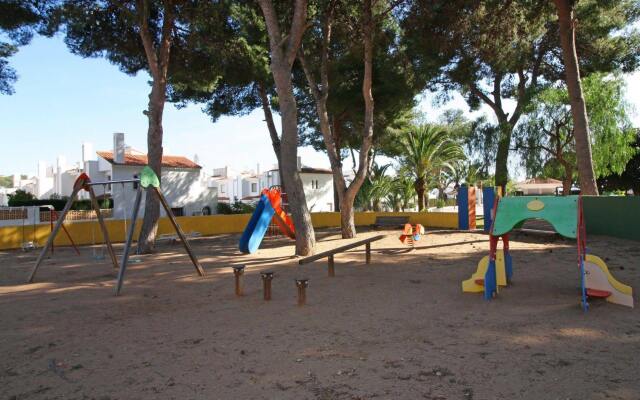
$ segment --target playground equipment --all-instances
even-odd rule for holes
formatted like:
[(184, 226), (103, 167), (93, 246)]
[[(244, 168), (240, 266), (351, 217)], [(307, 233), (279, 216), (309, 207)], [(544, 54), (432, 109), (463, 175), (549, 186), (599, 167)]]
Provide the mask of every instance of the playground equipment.
[[(62, 226), (66, 215), (70, 209), (79, 192), (83, 190), (89, 192), (92, 207), (96, 214), (113, 267), (119, 269), (116, 288), (116, 297), (120, 293), (123, 283), (125, 273), (142, 197), (143, 189), (147, 195), (151, 189), (158, 197), (177, 234), (180, 238), (196, 270), (200, 276), (204, 276), (204, 270), (195, 256), (183, 232), (177, 222), (165, 198), (160, 189), (160, 183), (158, 178), (151, 168), (144, 166), (139, 179), (134, 179), (99, 182), (92, 182), (89, 176), (83, 172), (75, 181), (72, 193), (46, 242), (35, 264), (28, 281), (29, 283), (33, 282), (35, 275), (47, 252)], [(137, 183), (137, 190), (131, 217), (131, 221), (129, 225), (121, 264), (119, 266), (108, 234), (108, 230), (102, 217), (93, 187), (94, 185)]]
[[(484, 279), (489, 266), (489, 256), (484, 256), (478, 263), (476, 272), (471, 277), (471, 278), (462, 282), (462, 288), (463, 292), (478, 293), (484, 292)], [(507, 269), (505, 261), (505, 255), (503, 250), (497, 250), (495, 263), (497, 278), (497, 286), (507, 286), (508, 281), (507, 278)], [(507, 254), (509, 258), (509, 264), (511, 261), (511, 257)]]
[(282, 193), (279, 187), (275, 186), (268, 189), (263, 190), (254, 212), (241, 237), (239, 245), (240, 250), (244, 253), (255, 253), (259, 247), (272, 220), (277, 224), (282, 233), (290, 238), (295, 239), (295, 230), (292, 219), (286, 213), (282, 208)]
[(385, 235), (379, 235), (372, 237), (341, 246), (306, 257), (299, 260), (299, 265), (307, 264), (326, 257), (328, 261), (328, 277), (335, 277), (334, 255), (345, 252), (358, 247), (365, 246), (365, 263), (370, 265), (371, 259), (371, 243), (383, 239)]
[[(549, 197), (534, 197), (525, 196), (517, 197), (495, 198), (492, 217), (493, 221), (490, 232), (490, 251), (485, 268), (484, 259), (478, 264), (478, 269), (471, 279), (463, 282), (462, 287), (464, 292), (478, 292), (478, 286), (482, 286), (485, 299), (490, 300), (498, 294), (498, 287), (511, 281), (512, 273), (512, 261), (509, 252), (509, 232), (515, 228), (520, 228), (527, 219), (541, 219), (550, 223), (556, 232), (565, 237), (577, 240), (578, 264), (580, 274), (582, 305), (585, 311), (588, 309), (587, 297), (601, 297), (612, 303), (633, 307), (632, 288), (615, 280), (603, 260), (593, 255), (587, 254), (586, 243), (586, 231), (581, 196)], [(503, 242), (502, 262), (500, 261), (497, 246), (501, 238)], [(484, 278), (480, 278), (484, 270)]]
[(301, 279), (295, 279), (296, 286), (298, 290), (298, 306), (304, 306), (306, 303), (306, 288), (308, 287), (309, 279), (305, 278)]
[(457, 198), (458, 212), (458, 229), (463, 230), (471, 230), (476, 229), (476, 187), (467, 187), (466, 185), (462, 185), (458, 190)]
[(399, 238), (401, 242), (410, 246), (413, 248), (415, 244), (415, 242), (420, 240), (425, 233), (425, 229), (421, 224), (417, 224), (414, 226), (408, 223), (404, 225), (403, 233)]

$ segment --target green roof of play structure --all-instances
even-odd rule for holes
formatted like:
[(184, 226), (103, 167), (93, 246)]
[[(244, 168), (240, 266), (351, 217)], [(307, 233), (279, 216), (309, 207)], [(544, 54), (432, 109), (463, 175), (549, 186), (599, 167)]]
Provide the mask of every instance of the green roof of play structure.
[(513, 229), (522, 225), (527, 219), (541, 219), (550, 223), (554, 228), (556, 232), (565, 237), (570, 238), (576, 238), (576, 232), (578, 221), (578, 202), (579, 196), (516, 196), (512, 197), (505, 197), (500, 200), (493, 227), (493, 235), (497, 236), (505, 234), (509, 232)]
[(140, 176), (140, 183), (142, 187), (146, 188), (150, 186), (154, 187), (159, 188), (160, 182), (157, 176), (153, 170), (149, 166), (145, 166), (142, 170)]

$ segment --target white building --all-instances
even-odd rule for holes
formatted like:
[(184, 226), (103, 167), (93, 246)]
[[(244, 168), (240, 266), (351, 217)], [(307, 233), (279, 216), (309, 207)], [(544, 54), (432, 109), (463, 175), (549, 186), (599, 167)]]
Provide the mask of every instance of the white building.
[[(229, 167), (213, 169), (213, 177), (210, 185), (218, 189), (218, 201), (232, 203), (237, 200), (248, 203), (257, 201), (263, 189), (282, 184), (277, 166), (261, 173), (258, 166), (256, 171), (243, 172), (234, 174)], [(299, 161), (299, 172), (303, 185), (308, 207), (311, 212), (335, 211), (334, 198), (333, 176), (331, 170), (303, 166)]]
[[(201, 166), (185, 157), (165, 155), (162, 160), (161, 188), (173, 212), (177, 216), (208, 215), (216, 212), (217, 204), (217, 190), (208, 186), (209, 179), (204, 172)], [(93, 182), (102, 182), (112, 180), (125, 180), (138, 178), (143, 167), (148, 164), (146, 154), (127, 148), (124, 143), (124, 134), (117, 132), (114, 136), (114, 151), (97, 151), (98, 159), (85, 161), (85, 171)], [(114, 219), (120, 219), (129, 218), (134, 203), (137, 186), (132, 183), (94, 186), (96, 196), (104, 198), (112, 198), (114, 207)], [(165, 216), (165, 212), (161, 209), (161, 216)], [(144, 196), (141, 208), (144, 208)]]
[(562, 190), (562, 181), (550, 178), (532, 178), (515, 184), (515, 189), (519, 194), (527, 196), (536, 195), (555, 195), (558, 189)]

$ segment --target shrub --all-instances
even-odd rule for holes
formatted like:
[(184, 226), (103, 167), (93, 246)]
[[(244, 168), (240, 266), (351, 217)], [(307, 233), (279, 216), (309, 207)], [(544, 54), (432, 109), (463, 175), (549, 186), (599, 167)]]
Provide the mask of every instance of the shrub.
[(237, 201), (232, 204), (222, 203), (218, 203), (217, 208), (217, 214), (245, 214), (252, 213), (256, 209), (255, 204), (247, 204)]

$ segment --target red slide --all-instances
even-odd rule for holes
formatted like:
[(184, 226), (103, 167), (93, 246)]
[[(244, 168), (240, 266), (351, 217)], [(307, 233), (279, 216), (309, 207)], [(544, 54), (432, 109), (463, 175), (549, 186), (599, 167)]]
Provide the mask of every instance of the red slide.
[(282, 233), (292, 239), (295, 239), (295, 230), (292, 219), (286, 214), (282, 208), (282, 201), (281, 192), (278, 187), (273, 187), (270, 189), (264, 189), (262, 193), (267, 196), (275, 212), (273, 219), (276, 223), (280, 229)]

